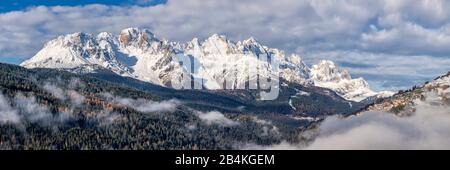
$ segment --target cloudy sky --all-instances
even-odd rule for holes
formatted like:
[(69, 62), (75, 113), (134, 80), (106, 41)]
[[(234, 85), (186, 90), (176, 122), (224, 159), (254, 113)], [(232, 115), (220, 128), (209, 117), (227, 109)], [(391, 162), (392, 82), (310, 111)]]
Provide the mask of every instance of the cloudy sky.
[(339, 66), (349, 69), (354, 77), (363, 77), (368, 80), (372, 88), (378, 90), (390, 90), (406, 88), (433, 78), (450, 70), (450, 9), (450, 0), (418, 0), (414, 1), (400, 0), (331, 0), (327, 1), (311, 0), (147, 0), (123, 0), (113, 1), (99, 0), (57, 1), (25, 0), (18, 2), (3, 0), (0, 3), (0, 62), (17, 63), (31, 57), (49, 40), (63, 34), (78, 32), (96, 33), (105, 31), (116, 33), (127, 27), (138, 27), (149, 28), (159, 37), (174, 41), (186, 42), (194, 37), (205, 38), (214, 33), (224, 34), (233, 40), (239, 40), (253, 36), (262, 43), (268, 46), (282, 49), (288, 53), (296, 53), (302, 56), (308, 64), (313, 64), (322, 59), (334, 60)]

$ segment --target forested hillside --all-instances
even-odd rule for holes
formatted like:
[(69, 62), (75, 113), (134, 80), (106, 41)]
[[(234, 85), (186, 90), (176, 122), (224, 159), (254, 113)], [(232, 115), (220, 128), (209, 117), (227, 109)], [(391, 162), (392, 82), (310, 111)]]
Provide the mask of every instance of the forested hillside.
[[(297, 134), (307, 121), (290, 119), (286, 116), (281, 116), (274, 114), (266, 114), (260, 118), (254, 114), (223, 113), (216, 111), (199, 111), (192, 107), (185, 106), (182, 101), (175, 99), (168, 99), (157, 95), (90, 77), (48, 69), (40, 69), (28, 70), (17, 66), (0, 64), (0, 113), (0, 149), (230, 149), (246, 143), (269, 144), (278, 142), (282, 140), (297, 141)], [(269, 117), (278, 117), (277, 121), (262, 120)]]

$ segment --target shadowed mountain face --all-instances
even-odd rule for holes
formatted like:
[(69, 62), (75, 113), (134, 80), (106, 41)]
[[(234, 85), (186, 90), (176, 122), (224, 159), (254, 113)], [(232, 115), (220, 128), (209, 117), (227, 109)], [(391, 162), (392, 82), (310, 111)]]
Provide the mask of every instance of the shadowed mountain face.
[(346, 114), (362, 108), (363, 104), (347, 101), (332, 91), (317, 87), (305, 87), (300, 85), (284, 83), (280, 97), (274, 101), (263, 101), (255, 100), (260, 92), (248, 90), (233, 91), (219, 90), (176, 90), (133, 79), (120, 76), (108, 70), (99, 70), (95, 73), (77, 74), (51, 69), (27, 69), (17, 66), (0, 64), (0, 149), (7, 149), (231, 149), (247, 143), (267, 145), (283, 141), (298, 142), (298, 135), (305, 128), (320, 121), (325, 115)]

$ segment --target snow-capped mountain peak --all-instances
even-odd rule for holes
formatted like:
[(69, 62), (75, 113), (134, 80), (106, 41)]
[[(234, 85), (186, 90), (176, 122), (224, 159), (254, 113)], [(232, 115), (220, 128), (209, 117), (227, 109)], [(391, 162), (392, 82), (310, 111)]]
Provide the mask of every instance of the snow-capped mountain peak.
[(240, 44), (242, 46), (249, 48), (265, 48), (260, 44), (261, 43), (254, 38), (255, 37), (251, 37), (247, 39), (242, 41), (243, 42), (238, 42), (238, 44)]
[[(20, 64), (25, 67), (30, 68), (43, 67), (71, 70), (94, 71), (97, 65), (121, 75), (130, 77), (164, 86), (171, 86), (171, 79), (184, 74), (189, 74), (195, 79), (194, 83), (199, 84), (208, 89), (219, 89), (224, 88), (224, 79), (232, 79), (233, 88), (245, 84), (249, 79), (256, 78), (254, 74), (264, 77), (279, 74), (281, 79), (306, 85), (314, 85), (334, 90), (346, 99), (358, 101), (377, 93), (370, 90), (366, 81), (362, 79), (352, 79), (348, 71), (339, 69), (332, 61), (323, 61), (309, 68), (298, 55), (286, 55), (282, 50), (266, 47), (252, 37), (246, 40), (235, 42), (230, 40), (224, 35), (215, 34), (202, 41), (196, 38), (186, 43), (170, 42), (156, 38), (150, 30), (135, 28), (128, 28), (123, 30), (117, 35), (104, 32), (94, 35), (83, 33), (75, 33), (62, 36), (48, 42), (34, 57)], [(263, 54), (281, 63), (278, 73), (268, 68), (269, 64), (258, 57)], [(189, 57), (197, 65), (191, 70), (179, 62), (179, 56)], [(251, 71), (252, 66), (262, 68), (256, 73)]]
[(110, 33), (106, 32), (102, 32), (97, 35), (97, 39), (102, 40), (112, 40), (114, 37), (114, 35)]
[(361, 101), (369, 97), (375, 96), (379, 95), (379, 97), (385, 97), (393, 94), (394, 93), (384, 92), (379, 94), (373, 91), (369, 88), (369, 84), (362, 78), (353, 79), (347, 70), (343, 69), (339, 69), (334, 62), (327, 60), (321, 60), (318, 65), (313, 65), (310, 72), (311, 78), (316, 86), (332, 89), (340, 95), (349, 100), (357, 101)]
[(137, 45), (142, 46), (147, 44), (151, 41), (160, 41), (158, 40), (157, 40), (152, 32), (146, 29), (130, 28), (128, 28), (121, 31), (119, 37), (119, 41), (122, 45), (126, 46), (134, 43), (135, 45), (137, 42)]
[(317, 81), (326, 82), (335, 82), (337, 83), (343, 80), (350, 80), (352, 79), (348, 71), (346, 70), (342, 70), (337, 67), (334, 62), (327, 60), (321, 60), (318, 65), (313, 65), (311, 69), (311, 78)]

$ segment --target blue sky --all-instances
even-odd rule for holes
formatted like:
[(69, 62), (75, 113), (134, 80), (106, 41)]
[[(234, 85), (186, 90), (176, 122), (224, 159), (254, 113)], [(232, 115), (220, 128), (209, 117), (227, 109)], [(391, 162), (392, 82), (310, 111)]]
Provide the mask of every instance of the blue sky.
[(1, 0), (0, 9), (0, 13), (13, 11), (26, 9), (27, 8), (35, 6), (72, 6), (83, 5), (94, 4), (115, 5), (122, 5), (120, 6), (128, 5), (151, 6), (151, 5), (160, 4), (166, 2), (166, 0), (18, 0)]
[(76, 1), (36, 0), (25, 0), (16, 2), (11, 0), (0, 0), (0, 62), (19, 63), (37, 53), (46, 42), (58, 36), (75, 32), (84, 32), (94, 34), (105, 31), (115, 34), (128, 27), (138, 27), (151, 29), (157, 37), (180, 42), (190, 41), (194, 36), (203, 39), (215, 33), (224, 34), (229, 38), (236, 41), (253, 37), (267, 46), (283, 50), (288, 54), (292, 53), (299, 54), (310, 65), (324, 59), (335, 61), (339, 66), (349, 70), (354, 77), (363, 77), (377, 90), (394, 90), (407, 88), (450, 71), (450, 0), (417, 0), (413, 2), (406, 0), (338, 0), (328, 1), (306, 0), (169, 0), (144, 0), (100, 1), (80, 0)]

